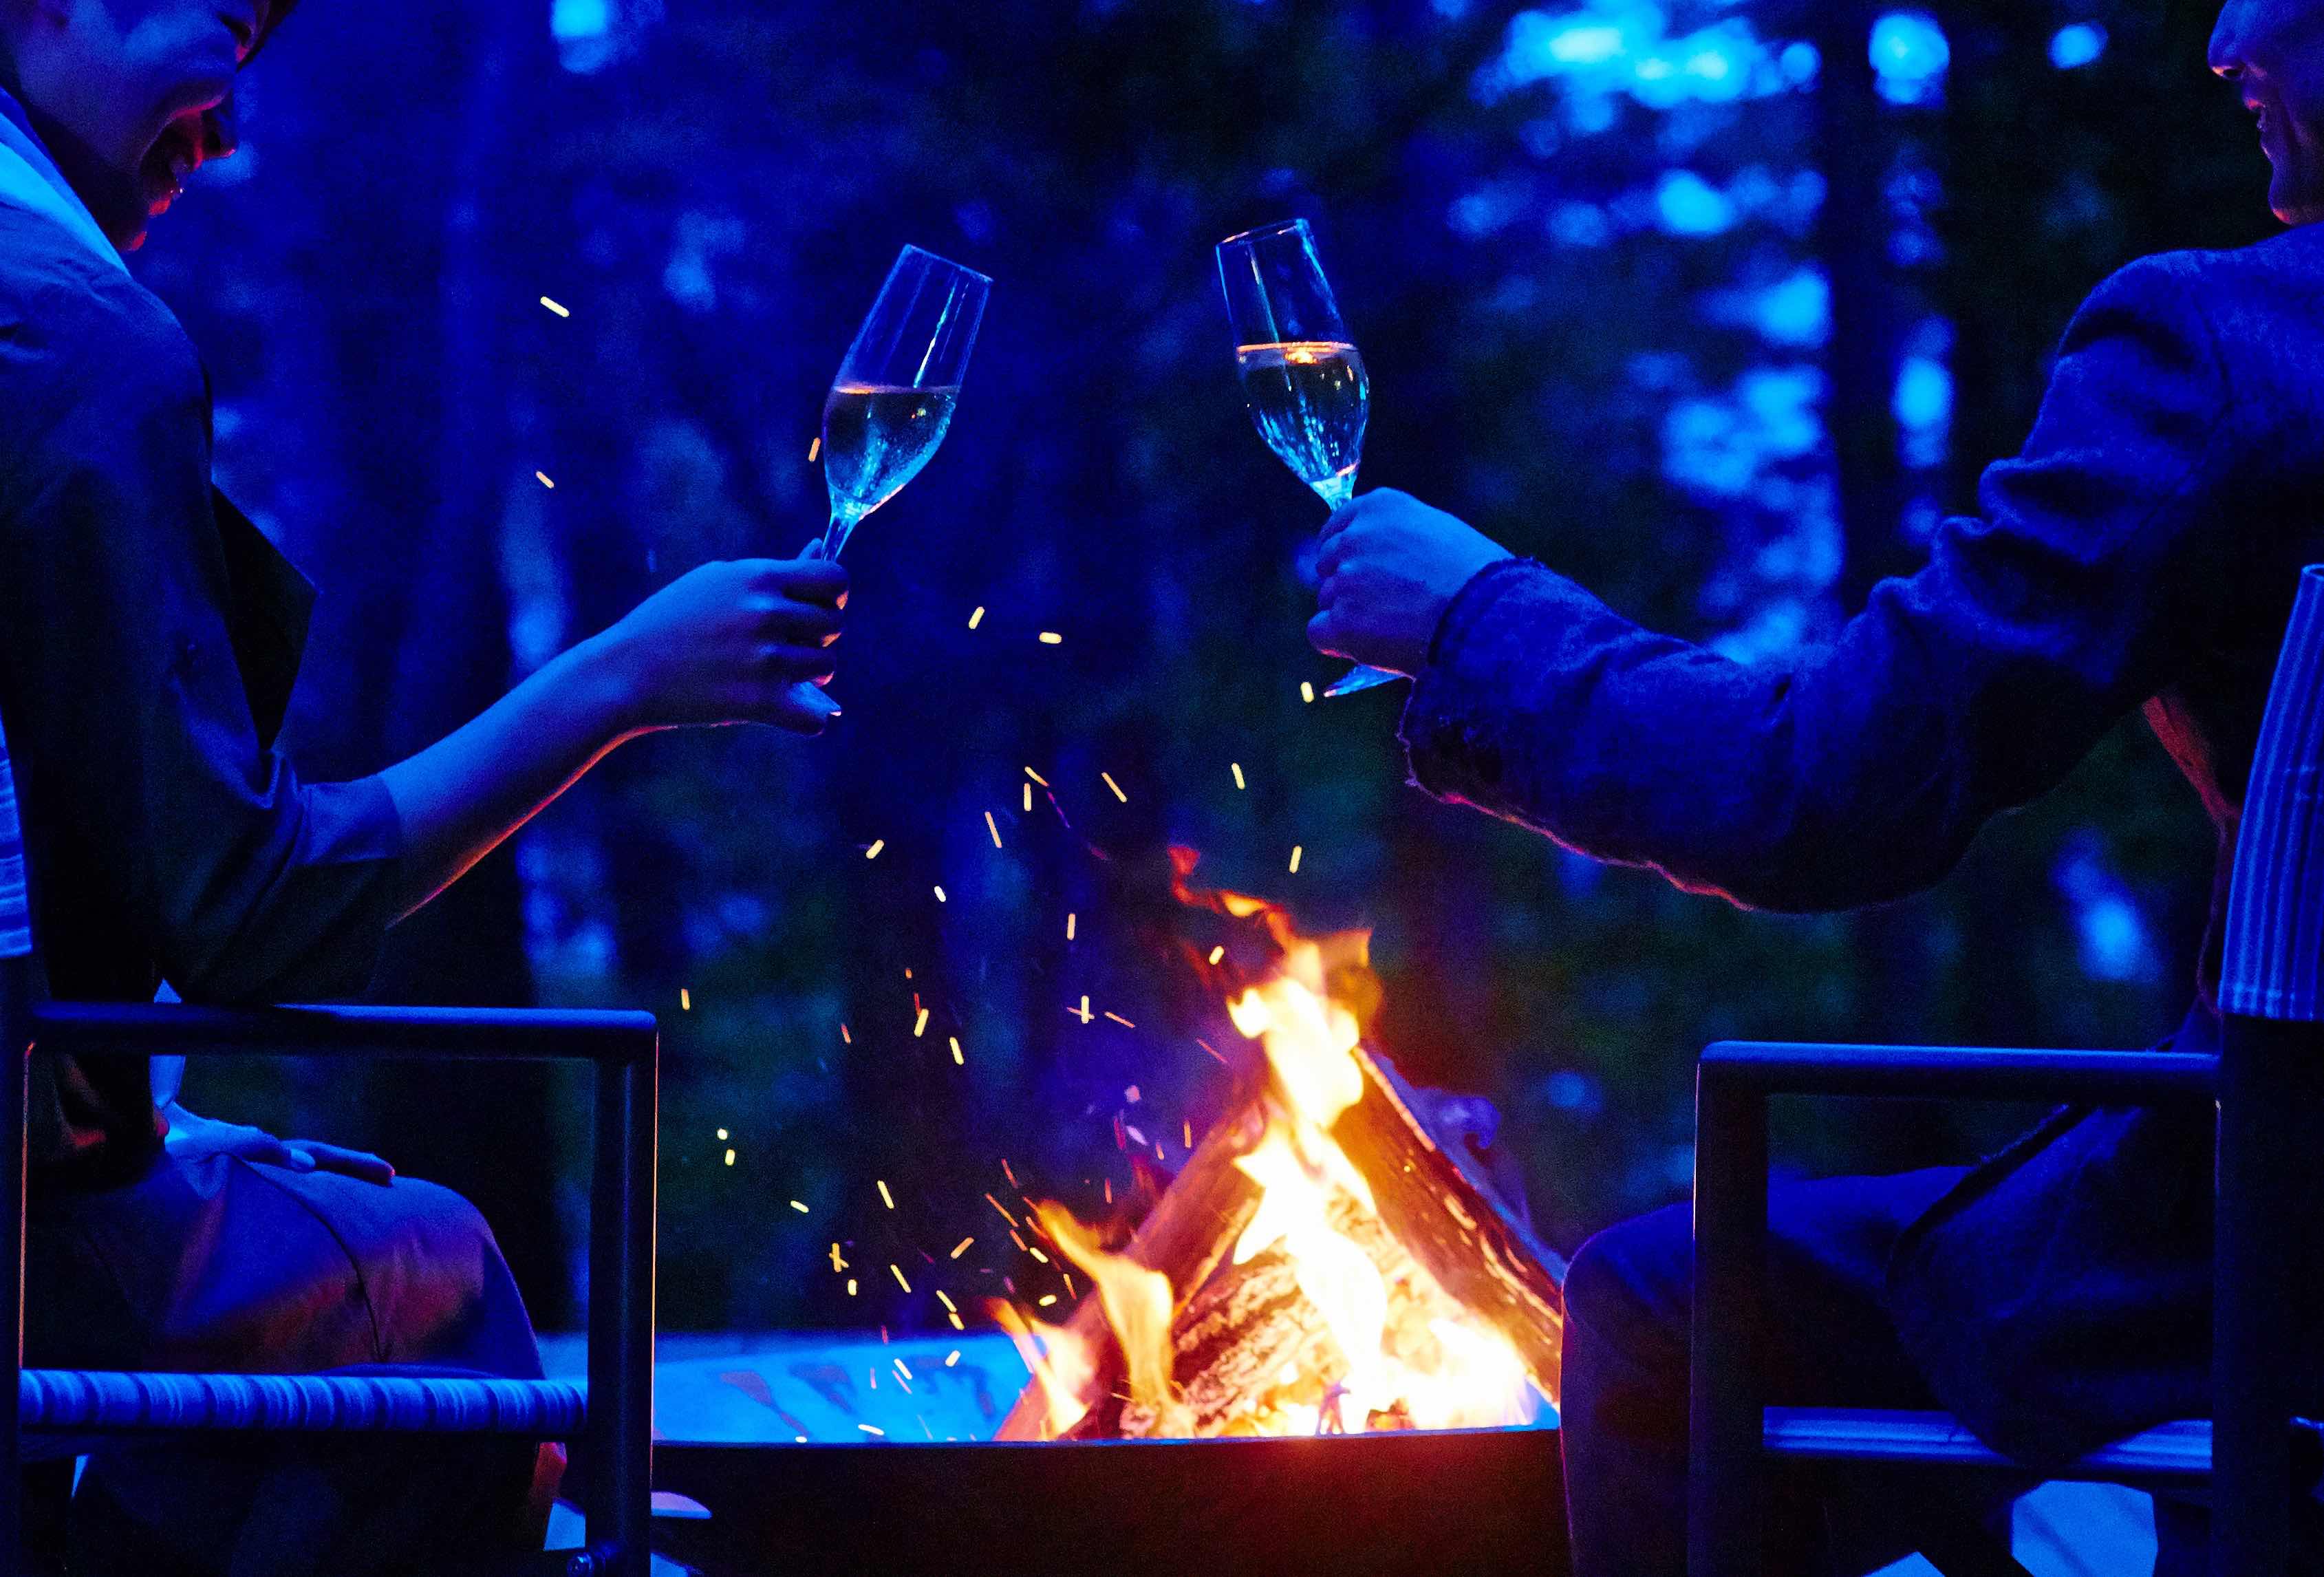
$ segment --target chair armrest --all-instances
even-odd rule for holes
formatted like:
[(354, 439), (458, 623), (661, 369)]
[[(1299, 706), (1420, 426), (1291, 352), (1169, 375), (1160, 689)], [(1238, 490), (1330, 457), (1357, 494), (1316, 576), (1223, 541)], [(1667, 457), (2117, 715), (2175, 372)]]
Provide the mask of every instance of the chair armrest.
[(1698, 1066), (1702, 1085), (1743, 1093), (1941, 1099), (2021, 1100), (2136, 1104), (2212, 1099), (2216, 1059), (2207, 1054), (2158, 1051), (2036, 1050), (2003, 1048), (1724, 1042), (1705, 1048)]
[(568, 1010), (310, 1006), (230, 1009), (202, 1006), (49, 1002), (33, 1009), (33, 1045), (45, 1049), (78, 1054), (406, 1056), (459, 1060), (576, 1060), (600, 1064), (643, 1063), (653, 1059), (657, 1038), (656, 1019), (646, 1012)]

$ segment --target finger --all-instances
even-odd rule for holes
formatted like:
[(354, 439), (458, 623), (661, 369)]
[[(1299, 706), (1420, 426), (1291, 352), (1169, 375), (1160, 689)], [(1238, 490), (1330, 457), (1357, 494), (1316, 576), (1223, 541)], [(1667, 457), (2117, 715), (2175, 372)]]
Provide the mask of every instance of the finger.
[(393, 1166), (383, 1157), (374, 1154), (318, 1141), (294, 1140), (287, 1147), (293, 1155), (303, 1155), (309, 1164), (305, 1169), (318, 1169), (383, 1185), (392, 1182), (397, 1174)]
[(825, 557), (824, 534), (819, 533), (810, 539), (796, 557), (801, 560), (820, 560)]
[(281, 1140), (260, 1130), (246, 1130), (247, 1137), (238, 1135), (226, 1147), (226, 1153), (252, 1163), (280, 1166), (305, 1171), (309, 1167), (301, 1164), (301, 1157)]
[(783, 642), (772, 642), (761, 648), (761, 659), (769, 677), (782, 684), (803, 680), (813, 681), (828, 678), (835, 670), (835, 656), (823, 646), (805, 646)]
[(843, 606), (849, 582), (847, 571), (836, 563), (818, 558), (797, 561), (787, 567), (784, 589), (794, 600), (835, 607)]
[(1351, 499), (1333, 511), (1319, 535), (1319, 541), (1327, 543), (1354, 524), (1360, 517), (1369, 512), (1374, 499), (1379, 496), (1380, 490), (1375, 490)]
[(1328, 609), (1315, 615), (1308, 623), (1307, 633), (1312, 646), (1319, 652), (1328, 656), (1347, 657), (1351, 655), (1342, 650), (1340, 641), (1340, 632), (1333, 612)]
[(834, 607), (779, 598), (766, 609), (760, 621), (761, 634), (770, 640), (796, 645), (826, 645), (836, 639), (841, 624), (839, 614)]
[(757, 720), (805, 736), (819, 735), (841, 712), (840, 707), (812, 683), (795, 683), (775, 689), (760, 709)]

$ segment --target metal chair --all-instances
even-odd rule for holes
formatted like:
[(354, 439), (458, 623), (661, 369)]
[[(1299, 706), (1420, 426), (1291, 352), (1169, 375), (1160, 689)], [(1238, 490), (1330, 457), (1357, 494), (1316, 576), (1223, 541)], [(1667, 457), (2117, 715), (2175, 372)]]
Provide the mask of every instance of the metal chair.
[[(95, 1434), (270, 1431), (490, 1434), (583, 1442), (591, 1479), (583, 1494), (591, 1517), (588, 1549), (541, 1556), (518, 1566), (585, 1577), (646, 1577), (649, 1572), (658, 1038), (655, 1019), (641, 1012), (305, 1007), (248, 1010), (46, 1001), (40, 993), (22, 834), (5, 735), (0, 733), (0, 1040), (16, 1059), (0, 1083), (0, 1135), (14, 1135), (14, 1163), (0, 1167), (0, 1305), (14, 1323), (8, 1371), (18, 1405), (0, 1409), (0, 1575), (18, 1571), (23, 1510), (17, 1461), (23, 1434)], [(595, 1068), (587, 1384), (404, 1377), (120, 1374), (22, 1369), (27, 1057), (34, 1047), (58, 1053), (589, 1061)]]
[[(2226, 1014), (2220, 1055), (1723, 1043), (1708, 1047), (1699, 1064), (1691, 1373), (1690, 1577), (1737, 1577), (1759, 1571), (1766, 1460), (1993, 1470), (2011, 1467), (1946, 1414), (1765, 1408), (1757, 1361), (1766, 1271), (1769, 1097), (1779, 1094), (2152, 1104), (2212, 1100), (2217, 1105), (2212, 1419), (2170, 1423), (2101, 1450), (2059, 1476), (2209, 1491), (2213, 1577), (2283, 1577), (2289, 1558), (2292, 1499), (2318, 1478), (2314, 1434), (2294, 1425), (2292, 1377), (2296, 1333), (2288, 1272), (2299, 1250), (2283, 1207), (2311, 1167), (2324, 1059), (2324, 566), (2306, 568), (2273, 684), (2243, 815), (2231, 884), (2220, 1006)], [(1974, 1533), (1922, 1552), (1948, 1573), (2024, 1572), (2005, 1551), (1980, 1545)]]

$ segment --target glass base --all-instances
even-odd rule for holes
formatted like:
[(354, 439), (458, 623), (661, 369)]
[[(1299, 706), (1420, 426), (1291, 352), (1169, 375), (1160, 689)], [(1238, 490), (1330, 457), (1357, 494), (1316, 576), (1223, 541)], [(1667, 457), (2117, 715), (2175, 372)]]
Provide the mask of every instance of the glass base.
[(1352, 668), (1344, 677), (1322, 692), (1327, 698), (1353, 694), (1404, 680), (1409, 676), (1388, 670), (1365, 666)]

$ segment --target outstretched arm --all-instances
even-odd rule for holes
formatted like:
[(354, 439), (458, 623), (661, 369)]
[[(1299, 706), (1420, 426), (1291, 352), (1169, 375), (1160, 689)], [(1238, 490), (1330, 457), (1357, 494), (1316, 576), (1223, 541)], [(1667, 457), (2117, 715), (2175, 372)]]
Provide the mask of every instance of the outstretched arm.
[(1418, 672), (1403, 729), (1416, 780), (1432, 793), (1525, 823), (1595, 858), (1658, 869), (1679, 885), (1779, 910), (1830, 909), (1895, 899), (1930, 884), (1951, 867), (1986, 819), (2054, 787), (2113, 723), (2173, 679), (2229, 618), (2240, 498), (2255, 465), (2184, 257), (2136, 263), (2101, 286), (2070, 327), (2039, 420), (2023, 454), (1986, 474), (1980, 517), (1945, 522), (1920, 574), (1883, 583), (1832, 644), (1781, 665), (1748, 665), (1643, 629), (1540, 564), (1503, 557), (1463, 526), (1401, 495), (1370, 494), (1345, 512), (1323, 549), (1323, 610), (1313, 635), (1329, 651)]
[(828, 679), (846, 586), (845, 572), (829, 562), (749, 560), (706, 565), (666, 587), (614, 626), (555, 658), (470, 723), (379, 775), (401, 822), (402, 843), (396, 913), (408, 915), (456, 879), (624, 739), (659, 728), (755, 722), (816, 734), (839, 710), (810, 682)]

